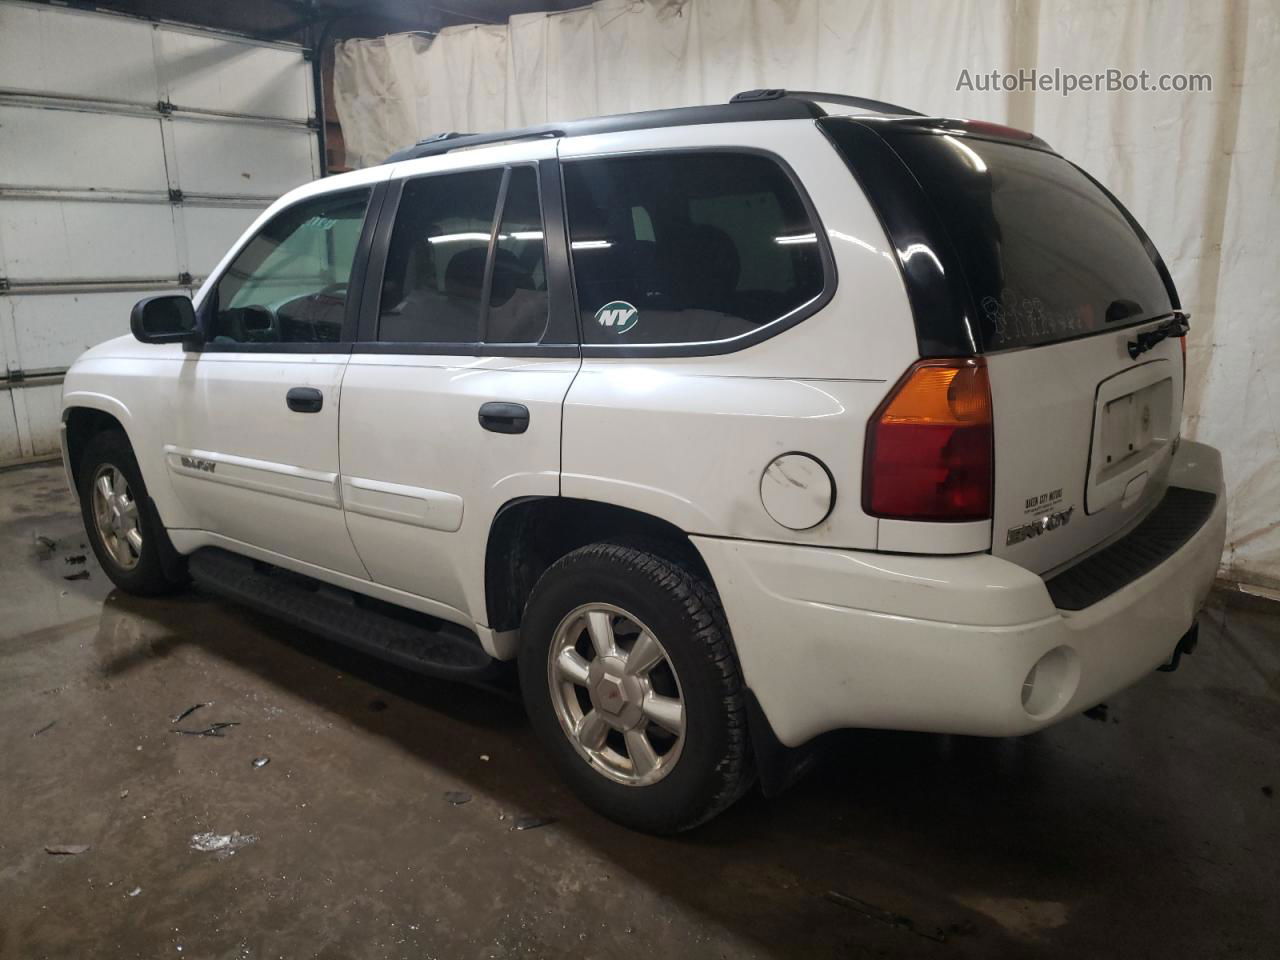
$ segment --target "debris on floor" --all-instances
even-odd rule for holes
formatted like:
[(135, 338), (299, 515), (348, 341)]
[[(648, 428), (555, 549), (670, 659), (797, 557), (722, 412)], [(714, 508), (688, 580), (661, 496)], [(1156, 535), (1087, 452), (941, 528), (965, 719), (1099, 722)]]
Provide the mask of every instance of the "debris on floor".
[(481, 754), (478, 758), (482, 761), (487, 762), (490, 760), (490, 756), (487, 754)]
[(1089, 719), (1101, 722), (1106, 722), (1108, 718), (1108, 707), (1106, 703), (1101, 703), (1085, 711), (1083, 715)]
[(253, 759), (251, 762), (252, 767), (259, 768), (266, 766), (270, 761), (269, 757), (265, 756), (261, 756)]
[(230, 834), (224, 835), (207, 832), (194, 834), (191, 839), (191, 849), (196, 851), (216, 854), (221, 858), (232, 856), (238, 849), (255, 843), (258, 838), (252, 834), (242, 834), (238, 831), (234, 831)]
[(77, 565), (86, 563), (86, 555), (82, 554), (67, 556), (64, 562), (68, 565)]
[(454, 790), (444, 791), (444, 799), (451, 805), (458, 806), (470, 802), (473, 798), (471, 794), (465, 791)]
[(44, 847), (46, 853), (57, 856), (73, 856), (82, 854), (90, 849), (90, 845), (84, 844), (51, 844)]
[(132, 898), (138, 896), (142, 892), (142, 888), (140, 886), (136, 886), (129, 891), (128, 892), (128, 896)]
[(53, 551), (57, 545), (55, 540), (49, 537), (42, 535), (35, 535), (34, 539), (37, 546), (42, 547), (47, 551)]
[(197, 703), (171, 718), (171, 724), (177, 724), (200, 708), (210, 706), (212, 703)]
[(1261, 787), (1261, 792), (1265, 797), (1270, 798), (1273, 796), (1273, 788), (1269, 785), (1265, 785)]
[(224, 737), (222, 730), (239, 725), (239, 722), (215, 722), (210, 724), (207, 728), (197, 730), (177, 728), (172, 729), (171, 732), (191, 736), (214, 737)]
[(552, 817), (532, 816), (521, 816), (514, 819), (512, 829), (519, 831), (530, 830), (551, 824), (556, 822), (556, 818)]
[(58, 721), (55, 719), (32, 733), (32, 737), (40, 736), (42, 734), (46, 732), (56, 725)]
[(129, 789), (122, 789), (119, 795), (120, 799), (124, 799), (128, 797), (129, 793)]
[(929, 940), (941, 943), (946, 943), (946, 934), (941, 930), (930, 933), (917, 929), (914, 922), (910, 917), (885, 910), (875, 905), (851, 896), (834, 891), (828, 891), (824, 896), (828, 901), (849, 909), (865, 917)]
[(70, 575), (64, 575), (63, 580), (73, 581), (86, 580), (90, 578), (89, 570), (85, 569)]

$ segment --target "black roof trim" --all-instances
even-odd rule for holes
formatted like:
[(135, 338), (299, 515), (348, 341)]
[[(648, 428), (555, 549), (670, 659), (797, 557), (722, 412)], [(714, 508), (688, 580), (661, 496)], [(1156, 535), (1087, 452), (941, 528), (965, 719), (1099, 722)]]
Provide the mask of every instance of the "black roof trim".
[(385, 162), (389, 163), (443, 154), (458, 149), (525, 140), (555, 138), (568, 135), (562, 127), (550, 125), (484, 134), (468, 134), (456, 132), (441, 133), (425, 139), (412, 146), (400, 150), (389, 156)]
[(856, 96), (836, 93), (811, 91), (798, 91), (773, 88), (742, 91), (731, 98), (730, 103), (750, 102), (788, 98), (823, 103), (831, 103), (864, 109), (876, 113), (920, 117), (924, 115), (917, 111), (898, 105), (883, 101)]
[(571, 137), (688, 125), (794, 119), (818, 119), (828, 115), (819, 104), (828, 103), (858, 108), (869, 112), (856, 118), (934, 133), (948, 132), (1016, 143), (1052, 152), (1052, 147), (1034, 134), (1003, 125), (981, 121), (931, 117), (902, 106), (878, 100), (836, 93), (765, 88), (739, 92), (726, 104), (676, 108), (629, 113), (480, 134), (450, 132), (437, 134), (392, 154), (385, 163), (441, 155), (454, 150), (526, 140)]
[(825, 115), (825, 111), (811, 101), (788, 97), (748, 100), (708, 106), (674, 108), (615, 115), (484, 134), (469, 135), (456, 133), (439, 134), (392, 154), (386, 162), (391, 162), (439, 155), (458, 149), (530, 139), (583, 136), (655, 128), (718, 123), (797, 119), (816, 119)]

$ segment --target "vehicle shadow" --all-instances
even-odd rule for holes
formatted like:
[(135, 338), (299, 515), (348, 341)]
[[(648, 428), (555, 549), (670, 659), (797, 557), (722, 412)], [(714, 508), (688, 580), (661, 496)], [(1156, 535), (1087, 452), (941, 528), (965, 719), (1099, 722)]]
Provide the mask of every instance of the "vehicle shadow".
[[(1192, 917), (1165, 917), (1163, 903), (1197, 899), (1199, 880), (1185, 868), (1176, 812), (1161, 814), (1161, 786), (1144, 788), (1122, 767), (1141, 753), (1141, 742), (1129, 758), (1101, 745), (1124, 729), (1080, 720), (1069, 733), (1051, 731), (1014, 741), (885, 732), (849, 732), (827, 737), (819, 768), (782, 796), (767, 801), (755, 791), (712, 823), (678, 838), (650, 838), (619, 827), (578, 804), (545, 763), (518, 701), (491, 692), (422, 677), (252, 613), (196, 594), (147, 601), (116, 592), (105, 606), (97, 641), (105, 674), (117, 677), (193, 644), (349, 725), (392, 741), (405, 756), (461, 788), (499, 797), (507, 810), (556, 818), (558, 829), (627, 876), (778, 956), (997, 956), (1131, 956), (1151, 949), (1150, 931), (1163, 923), (1160, 939), (1179, 936)], [(477, 763), (477, 742), (496, 762)], [(351, 683), (317, 682), (337, 672)]]

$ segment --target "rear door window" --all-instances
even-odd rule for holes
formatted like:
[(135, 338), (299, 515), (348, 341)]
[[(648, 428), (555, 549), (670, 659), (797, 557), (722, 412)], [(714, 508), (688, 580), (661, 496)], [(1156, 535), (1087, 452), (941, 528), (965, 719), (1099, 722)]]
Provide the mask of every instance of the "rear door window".
[(820, 296), (824, 288), (824, 239), (793, 182), (777, 162), (765, 156), (712, 151), (574, 160), (563, 164), (573, 266), (584, 344), (639, 345), (710, 343), (738, 339), (797, 312)]
[(537, 173), (533, 166), (523, 165), (420, 177), (405, 182), (390, 240), (382, 286), (377, 336), (378, 341), (426, 344), (535, 344), (541, 341), (548, 324), (548, 294), (544, 236)]
[(425, 343), (474, 343), (480, 340), (481, 298), (494, 215), (503, 174), (500, 168), (416, 178), (405, 183), (388, 251), (379, 314), (378, 339), (382, 341)]
[(536, 171), (530, 165), (512, 168), (503, 204), (502, 215), (496, 240), (488, 311), (482, 339), (490, 343), (534, 343), (541, 339), (548, 323), (548, 295), (544, 237)]
[(1117, 204), (1087, 176), (1063, 158), (1045, 151), (962, 135), (904, 132), (889, 136), (890, 144), (915, 175), (940, 219), (972, 292), (983, 347), (990, 351), (1052, 343), (1160, 317), (1174, 308), (1152, 253)]

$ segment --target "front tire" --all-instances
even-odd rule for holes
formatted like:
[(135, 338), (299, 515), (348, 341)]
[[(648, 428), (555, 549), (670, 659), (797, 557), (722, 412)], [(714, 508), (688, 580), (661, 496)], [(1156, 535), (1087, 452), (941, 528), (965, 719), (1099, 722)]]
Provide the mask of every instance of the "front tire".
[(94, 435), (88, 442), (80, 459), (77, 479), (82, 516), (90, 544), (103, 570), (115, 585), (126, 592), (139, 595), (155, 595), (173, 592), (183, 586), (184, 578), (166, 573), (165, 552), (175, 561), (171, 567), (180, 562), (146, 490), (135, 458), (127, 437), (118, 431), (108, 430)]
[(606, 816), (635, 829), (662, 835), (690, 829), (722, 812), (746, 791), (754, 779), (748, 740), (744, 688), (724, 615), (713, 589), (702, 577), (673, 561), (634, 546), (600, 542), (575, 550), (552, 565), (537, 582), (525, 609), (519, 665), (521, 687), (533, 727), (561, 773), (584, 802)]

